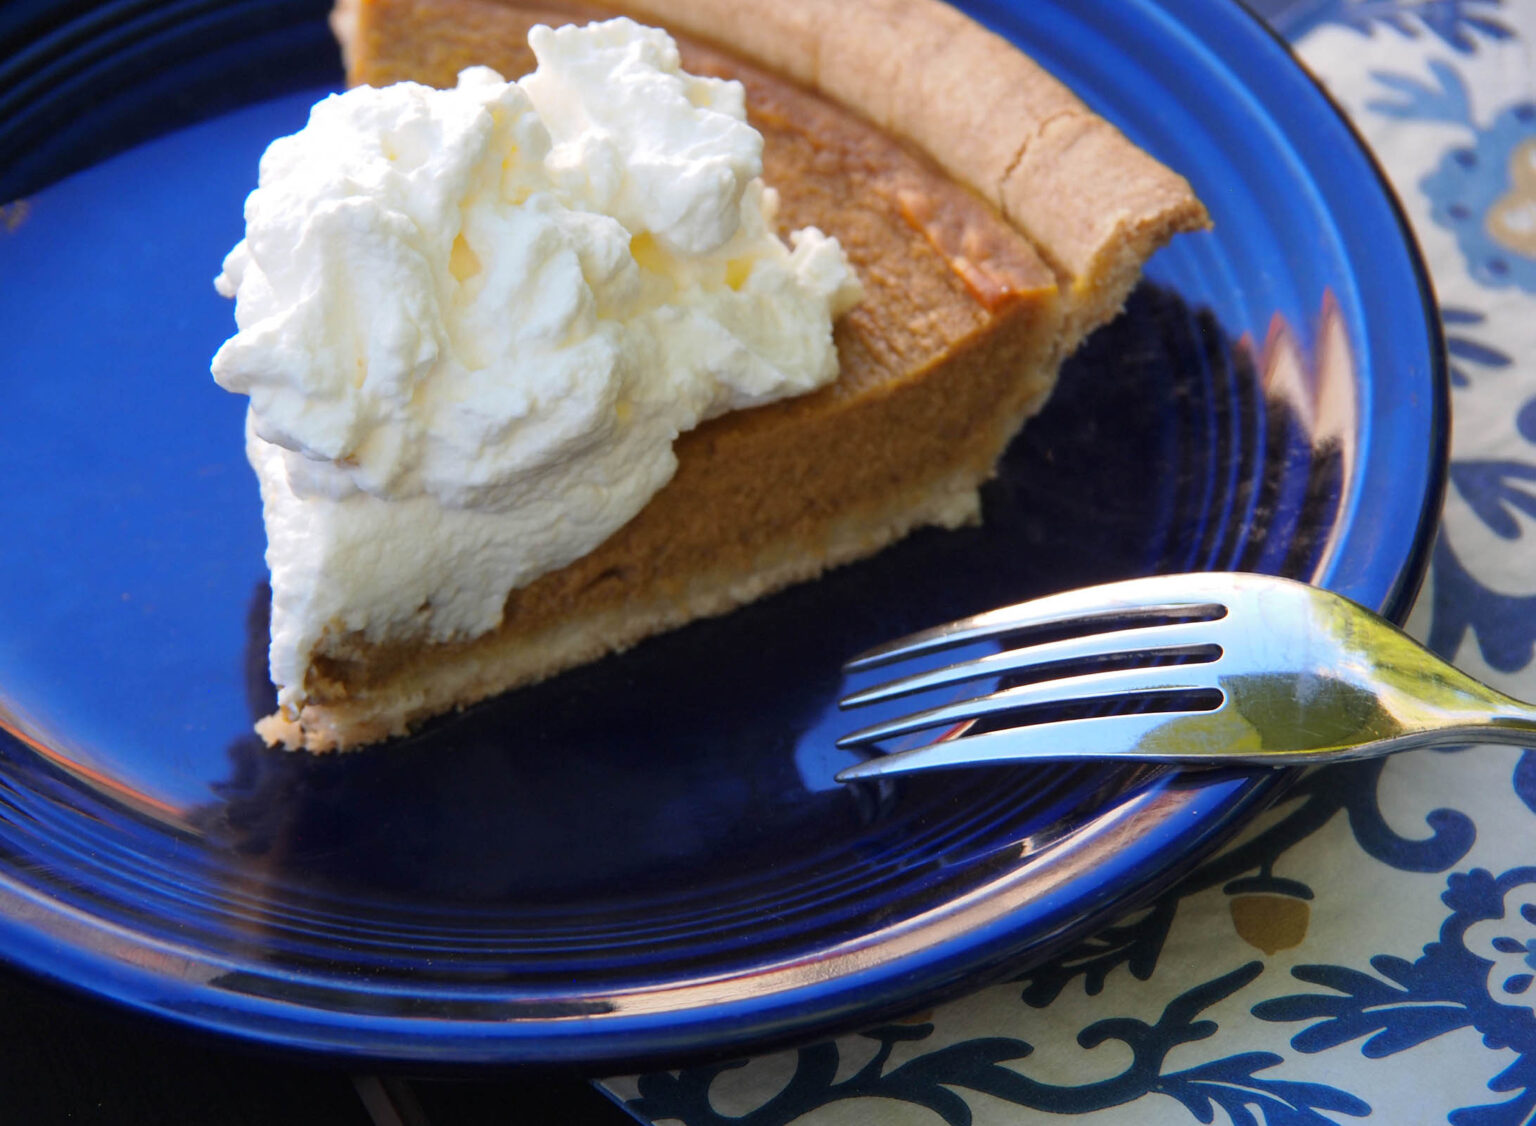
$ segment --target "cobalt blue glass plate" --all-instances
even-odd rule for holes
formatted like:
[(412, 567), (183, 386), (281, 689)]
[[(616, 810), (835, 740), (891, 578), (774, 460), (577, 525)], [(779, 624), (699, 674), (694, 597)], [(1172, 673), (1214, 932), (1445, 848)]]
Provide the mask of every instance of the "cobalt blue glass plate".
[(1400, 213), (1358, 140), (1277, 40), (1231, 0), (970, 0), (975, 16), (1022, 44), (1152, 151), (1189, 176), (1215, 216), (1214, 232), (1182, 238), (1156, 258), (1122, 318), (1091, 341), (986, 491), (983, 527), (921, 534), (876, 558), (437, 724), (413, 739), (358, 755), (314, 758), (264, 749), (250, 727), (272, 704), (264, 667), (266, 593), (258, 494), (240, 449), (243, 402), (213, 386), (206, 365), (233, 318), (211, 286), (267, 141), (294, 128), (339, 72), (317, 3), (134, 2), (7, 5), (0, 19), (0, 202), (0, 474), (0, 727), (0, 952), (15, 965), (110, 1000), (205, 1030), (339, 1058), (429, 1064), (570, 1064), (597, 1071), (763, 1047), (896, 1015), (1047, 957), (1176, 878), (1276, 794), (1285, 776), (1251, 771), (1189, 773), (1097, 766), (972, 771), (867, 789), (836, 786), (842, 659), (876, 641), (955, 616), (1081, 583), (1175, 569), (1253, 569), (1306, 577), (1402, 617), (1420, 581), (1445, 476), (1446, 384), (1432, 297)]

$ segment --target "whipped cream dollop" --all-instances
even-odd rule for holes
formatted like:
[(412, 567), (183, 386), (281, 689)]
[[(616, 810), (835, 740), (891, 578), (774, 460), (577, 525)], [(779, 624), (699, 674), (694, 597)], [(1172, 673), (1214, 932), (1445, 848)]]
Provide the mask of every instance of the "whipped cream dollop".
[(485, 67), (463, 71), (454, 89), (360, 87), (318, 103), (303, 130), (270, 145), (245, 208), (246, 237), (229, 253), (215, 287), (236, 300), (237, 333), (213, 357), (213, 376), (226, 389), (250, 395), (246, 447), (262, 486), (273, 588), (271, 669), (285, 710), (301, 705), (308, 657), (325, 630), (445, 641), (496, 628), (508, 592), (589, 552), (635, 515), (674, 473), (676, 435), (719, 413), (810, 391), (836, 376), (831, 320), (858, 299), (858, 284), (838, 244), (813, 228), (793, 233), (788, 247), (774, 233), (776, 195), (760, 181), (762, 136), (747, 124), (741, 84), (686, 74), (669, 35), (622, 18), (582, 27), (532, 29), (537, 71), (512, 84)]

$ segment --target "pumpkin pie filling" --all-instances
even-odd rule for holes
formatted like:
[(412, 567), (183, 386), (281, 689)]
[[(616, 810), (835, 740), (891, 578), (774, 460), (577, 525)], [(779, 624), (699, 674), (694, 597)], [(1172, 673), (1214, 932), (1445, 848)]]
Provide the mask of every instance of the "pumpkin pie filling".
[[(466, 641), (433, 642), (411, 636), (379, 641), (329, 629), (317, 649), (304, 684), (306, 702), (298, 717), (275, 715), (258, 726), (268, 740), (320, 751), (355, 746), (405, 732), (420, 720), (634, 644), (647, 636), (738, 605), (874, 551), (923, 524), (955, 526), (978, 517), (978, 488), (1022, 422), (1042, 406), (1061, 360), (1086, 333), (1117, 310), (1149, 249), (1122, 238), (1090, 268), (1031, 240), (993, 204), (912, 145), (825, 96), (717, 48), (678, 36), (684, 67), (695, 73), (734, 78), (745, 84), (750, 123), (764, 135), (764, 181), (780, 194), (780, 234), (811, 225), (838, 239), (864, 286), (864, 299), (834, 327), (840, 370), (835, 382), (812, 394), (714, 418), (677, 439), (677, 474), (635, 518), (590, 554), (509, 594), (500, 628)], [(378, 0), (343, 6), (335, 19), (349, 58), (349, 82), (380, 85), (404, 79), (450, 87), (463, 67), (488, 64), (511, 79), (533, 68), (527, 28), (609, 15), (590, 9), (528, 10), (486, 0)], [(1146, 237), (1151, 245), (1205, 220), (1189, 195), (1182, 211)]]

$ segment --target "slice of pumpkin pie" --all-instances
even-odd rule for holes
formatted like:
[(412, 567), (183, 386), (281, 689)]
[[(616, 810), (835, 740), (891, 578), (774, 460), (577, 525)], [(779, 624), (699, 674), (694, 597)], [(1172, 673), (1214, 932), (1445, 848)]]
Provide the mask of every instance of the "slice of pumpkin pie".
[(269, 741), (314, 750), (347, 749), (404, 733), (423, 719), (544, 677), (871, 553), (922, 524), (954, 526), (978, 517), (978, 490), (1017, 428), (1044, 403), (1062, 358), (1119, 309), (1147, 257), (1171, 237), (1208, 221), (1186, 182), (1144, 154), (1008, 43), (930, 0), (793, 0), (746, 11), (728, 0), (637, 0), (623, 10), (678, 37), (593, 8), (521, 8), (492, 0), (343, 0), (332, 17), (357, 89), (317, 107), (304, 134), (274, 143), (247, 208), (247, 237), (227, 259), (219, 288), (236, 299), (240, 331), (215, 358), (216, 379), (251, 396), (246, 447), (262, 485), (273, 587), (272, 667), (280, 708), (257, 728)]

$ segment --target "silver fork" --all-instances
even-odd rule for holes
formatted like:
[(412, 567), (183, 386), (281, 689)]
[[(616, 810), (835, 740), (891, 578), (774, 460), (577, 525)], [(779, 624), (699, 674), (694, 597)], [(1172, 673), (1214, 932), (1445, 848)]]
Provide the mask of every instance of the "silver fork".
[(1291, 580), (1251, 574), (1198, 573), (1136, 579), (1049, 596), (922, 631), (861, 654), (844, 667), (849, 671), (868, 669), (967, 643), (1012, 642), (998, 652), (903, 677), (847, 696), (840, 704), (847, 709), (981, 679), (1006, 677), (1011, 685), (863, 728), (837, 741), (841, 747), (858, 747), (942, 728), (928, 744), (869, 759), (836, 775), (842, 781), (985, 763), (1109, 759), (1189, 764), (1310, 765), (1371, 757), (1419, 747), (1479, 741), (1536, 745), (1536, 709), (1482, 684), (1434, 655), (1377, 614), (1341, 596)]

